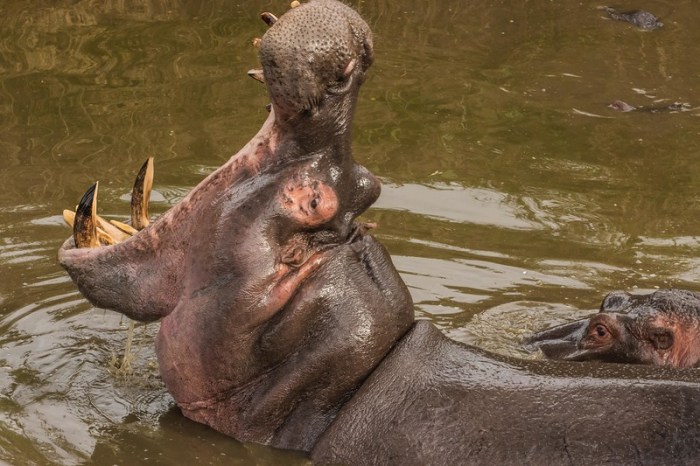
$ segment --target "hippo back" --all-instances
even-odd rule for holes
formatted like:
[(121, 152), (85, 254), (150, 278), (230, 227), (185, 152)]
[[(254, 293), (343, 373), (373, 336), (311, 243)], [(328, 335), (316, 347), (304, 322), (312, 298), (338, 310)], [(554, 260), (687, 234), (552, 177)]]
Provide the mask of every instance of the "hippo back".
[(312, 451), (313, 460), (325, 463), (364, 464), (692, 464), (700, 458), (700, 372), (641, 366), (602, 365), (591, 363), (572, 364), (554, 362), (522, 361), (496, 357), (446, 338), (430, 323), (420, 320), (375, 371), (350, 402), (346, 404)]

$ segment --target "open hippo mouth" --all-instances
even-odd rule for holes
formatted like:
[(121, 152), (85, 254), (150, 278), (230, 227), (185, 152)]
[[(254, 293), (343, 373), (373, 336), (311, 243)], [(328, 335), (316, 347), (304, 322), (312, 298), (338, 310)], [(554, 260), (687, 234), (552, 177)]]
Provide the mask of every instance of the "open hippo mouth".
[[(378, 197), (381, 183), (351, 157), (351, 127), (358, 91), (372, 62), (372, 36), (365, 22), (350, 8), (333, 0), (316, 0), (288, 12), (278, 20), (267, 12), (261, 16), (271, 26), (260, 42), (261, 69), (248, 73), (266, 84), (272, 111), (256, 136), (225, 164), (210, 175), (173, 208), (151, 223), (146, 210), (153, 178), (153, 162), (149, 160), (138, 175), (133, 194), (131, 226), (107, 221), (97, 215), (97, 185), (88, 190), (75, 213), (65, 213), (75, 232), (59, 250), (59, 261), (89, 301), (141, 321), (163, 319), (156, 343), (160, 370), (167, 388), (187, 416), (237, 438), (282, 446), (309, 448), (347, 398), (413, 323), (412, 300), (383, 247), (366, 233), (368, 226), (354, 222)], [(328, 320), (340, 323), (329, 328)]]
[[(430, 321), (415, 322), (411, 298), (385, 250), (355, 219), (375, 201), (381, 188), (377, 179), (353, 160), (350, 148), (350, 128), (359, 88), (372, 61), (372, 39), (368, 27), (352, 9), (334, 0), (312, 0), (277, 19), (267, 12), (262, 18), (272, 25), (259, 44), (262, 70), (249, 73), (266, 84), (273, 109), (257, 135), (238, 153), (194, 188), (181, 202), (152, 223), (145, 211), (154, 168), (148, 161), (136, 179), (130, 225), (113, 225), (97, 216), (97, 186), (86, 193), (76, 212), (66, 213), (75, 231), (59, 251), (59, 259), (86, 298), (98, 306), (112, 309), (139, 320), (162, 320), (155, 346), (161, 374), (166, 387), (186, 416), (240, 440), (305, 451), (321, 464), (641, 464), (696, 464), (700, 450), (698, 377), (666, 370), (617, 376), (604, 366), (592, 371), (584, 364), (560, 365), (552, 375), (551, 364), (500, 358), (446, 338)], [(617, 314), (628, 308), (677, 309), (682, 316), (700, 308), (698, 295), (676, 290), (647, 299), (608, 299), (607, 310)], [(679, 333), (663, 338), (669, 321), (642, 319), (655, 337), (659, 351), (667, 351), (685, 338)], [(573, 326), (549, 336), (565, 340), (580, 327)]]

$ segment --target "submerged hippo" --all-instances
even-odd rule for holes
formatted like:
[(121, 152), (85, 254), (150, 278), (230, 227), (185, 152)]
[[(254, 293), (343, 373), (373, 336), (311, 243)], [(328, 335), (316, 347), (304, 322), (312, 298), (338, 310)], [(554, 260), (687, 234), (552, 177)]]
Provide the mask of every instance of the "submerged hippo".
[(607, 13), (608, 17), (614, 20), (627, 22), (636, 26), (644, 30), (654, 30), (663, 26), (663, 23), (658, 20), (660, 19), (648, 11), (642, 10), (636, 10), (620, 12), (611, 7), (601, 7)]
[[(426, 321), (415, 322), (412, 300), (384, 248), (355, 220), (379, 195), (379, 181), (352, 159), (350, 130), (359, 88), (374, 57), (371, 30), (355, 11), (334, 0), (314, 0), (276, 18), (268, 13), (263, 17), (272, 25), (260, 42), (261, 71), (252, 73), (266, 83), (273, 110), (259, 132), (247, 145), (160, 218), (118, 240), (107, 232), (107, 223), (97, 215), (95, 190), (87, 193), (73, 218), (74, 234), (59, 250), (59, 261), (89, 301), (139, 320), (162, 320), (155, 347), (163, 380), (184, 415), (241, 440), (308, 452), (314, 462), (350, 464), (513, 464), (690, 462), (700, 457), (700, 376), (693, 372), (638, 366), (624, 372), (582, 364), (522, 361), (495, 356), (449, 339)], [(133, 212), (140, 216), (150, 174), (138, 180)]]
[(554, 327), (529, 337), (527, 343), (532, 347), (541, 349), (547, 358), (575, 361), (593, 360), (611, 362), (634, 363), (688, 367), (697, 365), (700, 360), (700, 294), (688, 291), (671, 289), (658, 291), (647, 295), (635, 296), (623, 291), (609, 293), (603, 301), (599, 313), (590, 318)]
[(646, 106), (634, 106), (626, 102), (619, 100), (617, 100), (608, 105), (609, 108), (621, 112), (630, 112), (634, 111), (652, 113), (661, 113), (663, 112), (674, 113), (691, 111), (692, 107), (689, 103), (681, 102), (675, 102), (671, 104)]

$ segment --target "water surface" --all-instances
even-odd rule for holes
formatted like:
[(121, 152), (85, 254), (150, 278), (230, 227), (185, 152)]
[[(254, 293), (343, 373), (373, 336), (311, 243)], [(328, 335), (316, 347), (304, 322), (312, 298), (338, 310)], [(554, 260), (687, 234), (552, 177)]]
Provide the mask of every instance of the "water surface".
[[(519, 338), (525, 333), (594, 312), (605, 293), (614, 289), (649, 291), (664, 286), (699, 290), (700, 174), (699, 61), (694, 60), (700, 38), (700, 11), (691, 0), (634, 3), (661, 16), (666, 27), (649, 33), (603, 18), (596, 1), (546, 2), (428, 0), (408, 2), (352, 0), (375, 31), (376, 63), (361, 94), (354, 134), (355, 156), (385, 182), (381, 199), (364, 217), (379, 224), (376, 234), (388, 248), (415, 300), (417, 317), (432, 320), (453, 338), (509, 355), (534, 358), (520, 349)], [(176, 0), (86, 1), (7, 0), (0, 5), (0, 349), (0, 460), (15, 464), (299, 464), (301, 455), (236, 442), (181, 417), (158, 378), (152, 339), (158, 325), (136, 326), (134, 374), (127, 378), (109, 371), (110, 361), (124, 350), (127, 322), (118, 315), (89, 306), (57, 264), (55, 252), (69, 234), (59, 214), (73, 206), (91, 183), (100, 179), (101, 212), (117, 218), (126, 214), (133, 177), (146, 156), (157, 157), (153, 213), (163, 212), (250, 139), (265, 118), (265, 90), (244, 74), (258, 63), (249, 39), (264, 33), (259, 11), (284, 12), (286, 1), (250, 2)], [(636, 106), (688, 102), (693, 110), (677, 113), (616, 112), (606, 106), (618, 98)]]

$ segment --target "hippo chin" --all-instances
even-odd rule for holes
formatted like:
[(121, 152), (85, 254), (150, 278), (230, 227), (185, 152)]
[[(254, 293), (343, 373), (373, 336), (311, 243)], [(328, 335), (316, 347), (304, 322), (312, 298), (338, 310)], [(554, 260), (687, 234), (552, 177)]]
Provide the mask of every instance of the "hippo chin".
[(683, 367), (696, 366), (700, 360), (700, 295), (693, 292), (672, 289), (659, 291), (646, 295), (631, 295), (623, 291), (612, 292), (606, 296), (601, 305), (600, 312), (592, 317), (554, 327), (529, 337), (526, 343), (532, 348), (540, 348), (547, 358), (574, 361), (596, 361), (664, 365)]
[(142, 321), (162, 320), (155, 347), (163, 381), (186, 416), (241, 440), (309, 452), (314, 461), (351, 464), (512, 464), (673, 462), (697, 459), (700, 454), (700, 379), (696, 374), (671, 369), (636, 366), (625, 372), (579, 364), (519, 361), (494, 356), (446, 338), (430, 322), (415, 322), (412, 300), (384, 248), (355, 219), (378, 198), (379, 181), (351, 158), (350, 129), (358, 92), (373, 58), (371, 31), (356, 12), (334, 0), (314, 0), (277, 18), (264, 14), (271, 26), (260, 43), (262, 71), (250, 73), (266, 83), (273, 110), (259, 132), (241, 151), (203, 181), (176, 206), (152, 223), (142, 214), (152, 167), (147, 163), (138, 179), (131, 228), (124, 238), (96, 214), (96, 187), (86, 194), (77, 212), (65, 216), (74, 223), (74, 234), (61, 248), (58, 258), (82, 293), (97, 306), (112, 309)]

